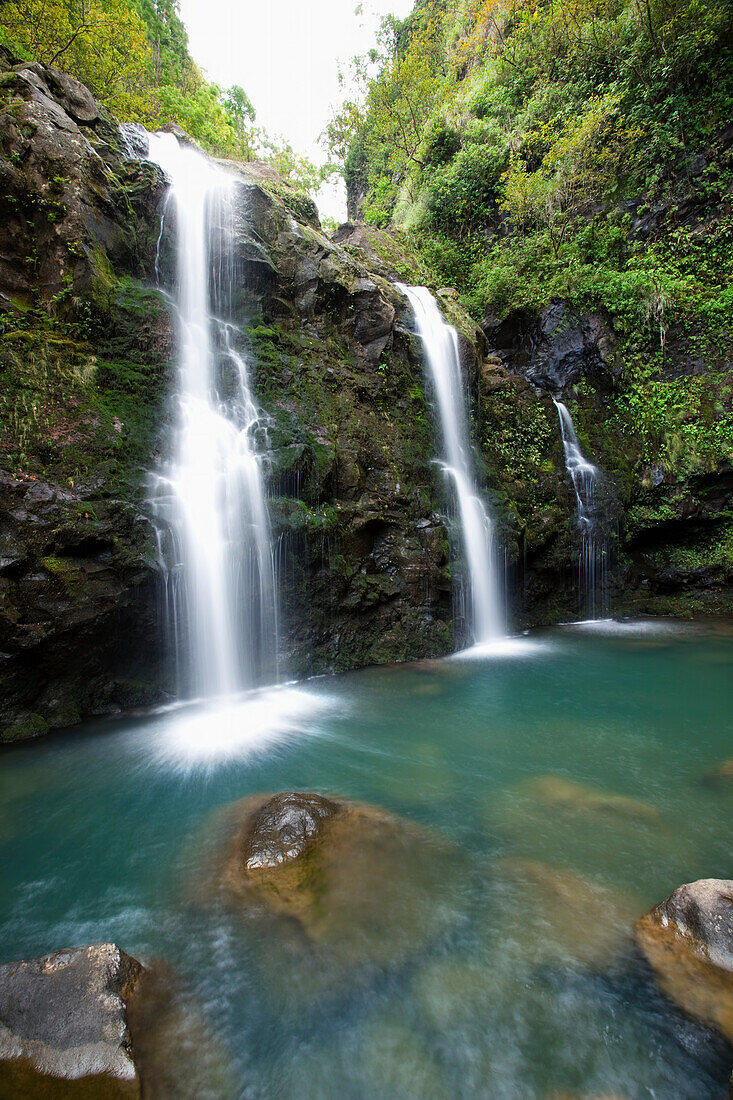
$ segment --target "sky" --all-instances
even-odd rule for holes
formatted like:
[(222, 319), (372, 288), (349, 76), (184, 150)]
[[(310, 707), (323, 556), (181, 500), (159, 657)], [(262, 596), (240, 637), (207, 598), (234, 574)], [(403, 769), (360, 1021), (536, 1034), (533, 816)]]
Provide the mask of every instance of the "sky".
[[(373, 45), (380, 17), (390, 13), (402, 18), (411, 12), (414, 0), (353, 0), (180, 0), (180, 12), (189, 34), (189, 51), (210, 79), (225, 88), (237, 83), (245, 89), (257, 111), (257, 123), (271, 134), (286, 138), (295, 150), (322, 164), (327, 154), (318, 141), (341, 97), (338, 79), (339, 62), (345, 65), (351, 57), (365, 52)], [(345, 195), (341, 186), (322, 192), (317, 199), (321, 215), (345, 220)]]

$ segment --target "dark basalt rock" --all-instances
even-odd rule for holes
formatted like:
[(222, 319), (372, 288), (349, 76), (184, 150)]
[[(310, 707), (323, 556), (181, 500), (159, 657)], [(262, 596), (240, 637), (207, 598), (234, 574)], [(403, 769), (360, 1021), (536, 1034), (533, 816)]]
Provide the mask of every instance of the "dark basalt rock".
[(302, 856), (322, 832), (323, 823), (338, 811), (335, 803), (319, 795), (292, 793), (272, 796), (254, 815), (250, 823), (244, 860), (247, 871), (265, 868), (273, 868)]
[(102, 943), (62, 951), (36, 959), (0, 965), (0, 1096), (22, 1100), (44, 1096), (61, 1097), (84, 1096), (126, 1100), (140, 1097), (140, 1080), (134, 1059), (127, 1017), (127, 1002), (143, 969), (140, 964), (114, 944)]
[(638, 921), (636, 928), (637, 943), (652, 967), (662, 990), (682, 1008), (708, 1025), (716, 1028), (733, 1043), (733, 880), (703, 879), (677, 888), (672, 895)]
[(609, 361), (614, 347), (614, 337), (607, 321), (598, 314), (576, 314), (562, 302), (555, 302), (541, 310), (538, 316), (528, 313), (514, 313), (503, 321), (491, 313), (484, 315), (482, 329), (488, 341), (490, 353), (497, 355), (513, 373), (520, 374), (536, 385), (557, 393), (587, 375), (600, 375), (609, 370)]

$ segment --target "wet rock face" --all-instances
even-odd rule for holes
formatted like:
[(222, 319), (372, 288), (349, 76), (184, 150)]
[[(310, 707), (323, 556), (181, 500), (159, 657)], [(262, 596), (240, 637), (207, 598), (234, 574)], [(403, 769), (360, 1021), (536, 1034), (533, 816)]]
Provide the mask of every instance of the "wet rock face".
[(733, 1042), (733, 880), (703, 879), (680, 887), (667, 899), (644, 916), (636, 925), (637, 942), (653, 969), (662, 990), (682, 1008), (708, 1025), (715, 1027)]
[[(20, 1100), (25, 1097), (88, 1095), (124, 1100), (140, 1097), (140, 1080), (133, 1058), (126, 1004), (142, 971), (140, 964), (113, 944), (98, 944), (58, 952), (38, 959), (0, 965), (0, 1094)], [(61, 1082), (65, 1082), (68, 1092), (62, 1091)]]
[(587, 375), (598, 375), (609, 369), (609, 362), (614, 343), (612, 331), (606, 321), (598, 314), (574, 314), (563, 302), (555, 302), (545, 308), (536, 316), (520, 313), (511, 315), (504, 321), (489, 313), (483, 319), (482, 328), (487, 339), (491, 353), (499, 355), (509, 369), (541, 387), (557, 393)]
[[(39, 297), (47, 302), (72, 286), (76, 296), (95, 291), (95, 284), (108, 282), (109, 263), (120, 273), (147, 274), (144, 257), (145, 215), (156, 206), (166, 186), (160, 174), (134, 164), (122, 171), (121, 136), (115, 120), (95, 101), (87, 88), (67, 75), (37, 63), (21, 63), (4, 49), (0, 57), (0, 130), (3, 134), (3, 155), (0, 159), (0, 210), (3, 220), (3, 244), (0, 254), (0, 302), (8, 309), (16, 297)], [(134, 185), (137, 176), (146, 176), (148, 196)]]
[(337, 804), (319, 795), (292, 793), (273, 796), (254, 814), (249, 826), (244, 863), (247, 872), (267, 868), (274, 868), (294, 860), (303, 855), (322, 832), (323, 824), (337, 812)]
[(151, 665), (147, 657), (159, 646), (160, 632), (156, 609), (157, 579), (147, 554), (152, 531), (146, 518), (130, 506), (106, 501), (91, 503), (87, 494), (46, 482), (16, 477), (0, 472), (0, 646), (5, 655), (0, 704), (0, 740), (18, 740), (43, 734), (50, 726), (73, 725), (85, 714), (152, 702), (161, 694), (163, 664)]

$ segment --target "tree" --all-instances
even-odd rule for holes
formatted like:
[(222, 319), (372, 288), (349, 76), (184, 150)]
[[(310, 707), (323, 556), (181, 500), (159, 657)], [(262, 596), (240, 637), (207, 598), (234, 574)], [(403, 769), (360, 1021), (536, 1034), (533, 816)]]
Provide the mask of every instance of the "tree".
[(144, 25), (139, 15), (122, 0), (7, 0), (0, 8), (0, 33), (5, 44), (20, 55), (60, 68), (87, 84), (95, 95), (117, 115), (125, 119), (148, 119), (153, 109), (151, 93), (151, 59)]

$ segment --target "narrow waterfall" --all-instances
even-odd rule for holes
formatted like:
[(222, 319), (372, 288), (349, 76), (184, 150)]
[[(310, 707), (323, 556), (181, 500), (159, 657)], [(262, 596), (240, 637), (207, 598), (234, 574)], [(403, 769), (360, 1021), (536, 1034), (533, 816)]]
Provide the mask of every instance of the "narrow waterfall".
[(414, 312), (418, 333), (423, 340), (426, 361), (436, 394), (442, 432), (444, 455), (441, 466), (453, 485), (460, 524), (461, 538), (466, 558), (472, 615), (470, 626), (475, 644), (485, 643), (504, 635), (504, 623), (495, 556), (493, 523), (479, 495), (474, 473), (468, 438), (468, 422), (461, 370), (458, 336), (456, 329), (447, 324), (435, 299), (426, 288), (396, 285), (409, 300)]
[(273, 559), (260, 456), (267, 436), (251, 394), (246, 363), (235, 344), (236, 331), (230, 318), (237, 273), (233, 247), (236, 180), (191, 147), (180, 144), (174, 135), (148, 134), (148, 158), (162, 168), (171, 184), (161, 229), (161, 241), (172, 223), (175, 234), (176, 276), (172, 295), (178, 314), (177, 382), (172, 457), (155, 476), (152, 497), (161, 528), (160, 546), (167, 575), (167, 605), (174, 642), (180, 654), (180, 688), (183, 695), (222, 696), (275, 677), (277, 614)]
[(564, 403), (552, 397), (558, 412), (566, 468), (572, 480), (576, 498), (576, 514), (580, 540), (578, 573), (581, 613), (585, 618), (594, 619), (602, 617), (607, 613), (606, 589), (609, 549), (609, 542), (603, 515), (602, 501), (600, 492), (603, 480), (600, 470), (585, 458), (580, 447), (571, 415)]

